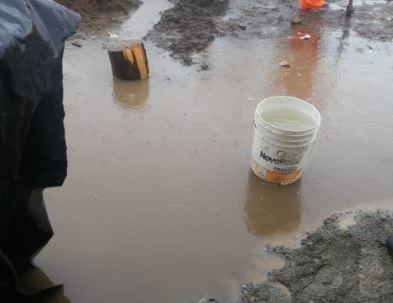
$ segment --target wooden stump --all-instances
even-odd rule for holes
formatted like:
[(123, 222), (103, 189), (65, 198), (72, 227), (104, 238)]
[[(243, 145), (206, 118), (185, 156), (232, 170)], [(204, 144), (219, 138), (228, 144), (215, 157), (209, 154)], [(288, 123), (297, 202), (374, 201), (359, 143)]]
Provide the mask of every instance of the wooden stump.
[(109, 57), (111, 62), (113, 75), (118, 78), (124, 80), (144, 80), (148, 78), (149, 72), (148, 62), (146, 52), (144, 45), (141, 41), (133, 41), (129, 42), (118, 42), (112, 45), (108, 50)]

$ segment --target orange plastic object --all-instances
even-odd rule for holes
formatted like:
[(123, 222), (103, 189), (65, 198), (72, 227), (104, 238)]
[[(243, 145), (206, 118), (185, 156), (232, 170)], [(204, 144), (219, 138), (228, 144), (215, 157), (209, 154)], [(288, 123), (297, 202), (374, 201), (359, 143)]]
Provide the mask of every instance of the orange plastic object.
[(301, 9), (316, 9), (321, 8), (324, 4), (324, 0), (299, 0), (299, 5)]

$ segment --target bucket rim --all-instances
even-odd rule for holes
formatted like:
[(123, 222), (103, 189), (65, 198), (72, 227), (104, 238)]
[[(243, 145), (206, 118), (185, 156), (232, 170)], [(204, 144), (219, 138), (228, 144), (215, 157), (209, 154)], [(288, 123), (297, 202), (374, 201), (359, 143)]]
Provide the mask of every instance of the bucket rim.
[[(305, 132), (309, 132), (314, 131), (319, 129), (321, 125), (321, 115), (319, 110), (312, 104), (311, 103), (296, 97), (292, 96), (287, 96), (281, 95), (279, 96), (273, 96), (265, 98), (259, 102), (255, 111), (255, 119), (257, 123), (259, 119), (263, 122), (263, 123), (276, 130), (283, 131), (288, 133), (299, 134)], [(260, 108), (264, 103), (268, 102), (272, 102), (272, 101), (277, 98), (283, 98), (302, 103), (305, 106), (310, 108), (316, 113), (317, 117), (316, 125), (312, 127), (305, 130), (298, 131), (292, 130), (283, 129), (273, 125), (262, 118), (261, 115), (257, 114), (258, 113)]]
[[(264, 136), (258, 133), (258, 131), (254, 131), (254, 136), (256, 136), (266, 142), (266, 138), (269, 142), (269, 144), (277, 147), (286, 148), (302, 148), (308, 146), (312, 146), (318, 139), (318, 134), (315, 134), (313, 137), (306, 141), (306, 140), (299, 142), (284, 141), (280, 141), (280, 143), (277, 142), (280, 140), (275, 140), (275, 139), (268, 136)], [(289, 145), (291, 144), (296, 144), (294, 145)]]

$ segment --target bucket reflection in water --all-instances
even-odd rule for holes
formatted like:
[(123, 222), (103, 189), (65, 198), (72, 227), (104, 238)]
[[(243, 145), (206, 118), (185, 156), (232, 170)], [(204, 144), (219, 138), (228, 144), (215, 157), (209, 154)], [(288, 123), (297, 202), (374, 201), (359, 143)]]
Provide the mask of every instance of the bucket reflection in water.
[(123, 108), (127, 110), (136, 111), (142, 111), (146, 110), (149, 106), (147, 102), (149, 98), (149, 84), (148, 80), (134, 81), (126, 81), (115, 78), (113, 80), (113, 96), (114, 102)]
[(292, 233), (298, 228), (301, 218), (301, 204), (300, 195), (301, 181), (285, 186), (276, 186), (267, 184), (262, 181), (251, 172), (249, 172), (248, 182), (245, 193), (244, 210), (244, 221), (249, 232), (259, 237), (266, 237), (276, 235), (283, 235)]

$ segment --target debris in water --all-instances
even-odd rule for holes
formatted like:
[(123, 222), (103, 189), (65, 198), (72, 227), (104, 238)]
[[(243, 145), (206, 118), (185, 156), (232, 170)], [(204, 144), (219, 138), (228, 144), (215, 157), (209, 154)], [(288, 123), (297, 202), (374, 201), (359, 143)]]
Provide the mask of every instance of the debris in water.
[(306, 0), (299, 0), (299, 7), (303, 10), (315, 10), (323, 7), (324, 5), (324, 0), (312, 0), (314, 1)]
[(280, 63), (281, 68), (282, 67), (286, 67), (289, 68), (291, 66), (289, 62), (287, 61), (283, 61), (281, 62)]
[(312, 37), (308, 34), (303, 35), (305, 36), (300, 37), (300, 39), (304, 40), (308, 40)]
[(297, 25), (302, 23), (302, 19), (300, 17), (296, 17), (292, 19), (291, 22), (292, 25)]
[(116, 34), (111, 32), (107, 32), (107, 33), (109, 37), (109, 38), (113, 39), (117, 39), (120, 37)]

